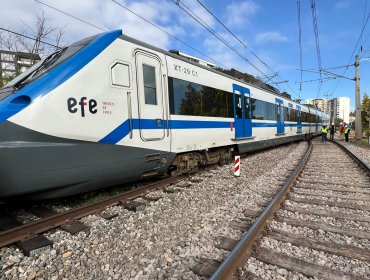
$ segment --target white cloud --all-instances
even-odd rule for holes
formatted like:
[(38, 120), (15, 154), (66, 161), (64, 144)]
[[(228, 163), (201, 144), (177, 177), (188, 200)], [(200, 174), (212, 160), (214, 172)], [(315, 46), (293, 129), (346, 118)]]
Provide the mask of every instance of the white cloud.
[[(171, 47), (171, 37), (129, 12), (112, 1), (106, 1), (94, 0), (84, 1), (66, 0), (62, 2), (57, 2), (49, 0), (39, 0), (47, 4), (104, 29), (109, 30), (122, 29), (123, 33), (161, 48), (167, 49)], [(32, 0), (11, 0), (13, 1), (0, 0), (0, 5), (7, 8), (1, 15), (2, 26), (9, 29), (22, 33), (26, 28), (26, 24), (33, 27), (37, 14), (44, 10), (49, 26), (54, 26), (65, 27), (65, 32), (63, 42), (67, 45), (94, 34), (101, 33), (102, 31), (87, 24), (47, 7)], [(181, 24), (185, 17), (175, 5), (167, 1), (163, 1), (160, 5), (155, 0), (129, 1), (118, 0), (116, 1), (167, 31), (175, 36), (186, 34), (185, 28), (190, 24), (185, 25)], [(48, 38), (51, 42), (53, 38)], [(174, 21), (174, 18), (179, 19)]]
[(248, 1), (237, 2), (233, 2), (226, 7), (226, 12), (224, 13), (228, 16), (226, 22), (226, 26), (230, 27), (234, 27), (243, 28), (243, 25), (247, 24), (249, 21), (250, 17), (254, 15), (258, 10), (259, 9), (258, 5), (251, 0), (246, 0)]
[(261, 44), (269, 42), (284, 42), (288, 41), (288, 38), (278, 32), (274, 31), (270, 32), (266, 32), (257, 34), (255, 38), (255, 42), (258, 44)]
[[(228, 67), (237, 69), (240, 71), (255, 74), (260, 74), (256, 70), (217, 39), (170, 1), (163, 1), (159, 2), (155, 0), (115, 0), (182, 40)], [(50, 0), (39, 0), (58, 9), (108, 30), (122, 29), (123, 33), (134, 38), (167, 50), (176, 48), (180, 50), (188, 50), (189, 54), (201, 57), (206, 60), (210, 60), (177, 42), (171, 37), (111, 1), (92, 0), (86, 1), (65, 0), (61, 3)], [(43, 9), (50, 26), (65, 26), (65, 34), (63, 42), (68, 45), (76, 41), (102, 31), (42, 5), (32, 0), (0, 0), (0, 5), (6, 8), (6, 12), (1, 15), (2, 25), (19, 33), (25, 28), (24, 22), (32, 26), (38, 13)], [(232, 3), (225, 8), (231, 22), (239, 27), (247, 22), (249, 18), (257, 12), (258, 6), (251, 0), (240, 3)], [(217, 29), (216, 22), (196, 1), (183, 1), (190, 9), (212, 28)], [(225, 38), (228, 43), (233, 45), (244, 56), (246, 50), (228, 33), (221, 34), (218, 30), (216, 31)], [(247, 53), (249, 60), (259, 68), (264, 68), (255, 58)], [(226, 25), (231, 28), (231, 25)]]
[[(213, 37), (209, 36), (205, 39), (204, 44), (207, 50), (206, 53), (211, 53), (212, 58), (214, 58), (217, 62), (222, 63), (221, 67), (232, 68), (244, 73), (248, 73), (253, 75), (258, 76), (262, 75), (260, 71), (266, 73), (270, 72), (259, 60), (250, 53), (243, 47), (237, 42), (232, 38), (230, 34), (220, 34), (228, 42), (242, 55), (240, 56), (234, 52), (229, 48), (221, 42), (217, 40)], [(258, 52), (255, 52), (261, 59), (269, 65), (271, 65), (272, 60), (267, 55), (267, 53), (262, 54)], [(248, 61), (252, 63), (254, 66), (250, 64), (244, 59), (246, 54)], [(256, 70), (258, 69), (261, 71)]]

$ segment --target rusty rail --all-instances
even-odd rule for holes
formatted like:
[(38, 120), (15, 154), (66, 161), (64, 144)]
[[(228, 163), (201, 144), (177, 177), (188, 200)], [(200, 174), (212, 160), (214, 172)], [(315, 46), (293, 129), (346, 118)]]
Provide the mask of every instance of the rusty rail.
[(369, 174), (370, 174), (370, 166), (362, 160), (359, 158), (349, 150), (343, 145), (338, 142), (339, 141), (329, 140), (331, 142), (336, 144), (337, 145), (348, 154), (350, 155), (350, 157), (354, 159), (364, 170), (365, 171)]
[(76, 208), (67, 211), (50, 217), (41, 219), (24, 225), (1, 232), (0, 233), (0, 248), (19, 241), (23, 241), (33, 237), (37, 234), (56, 228), (70, 221), (74, 221), (83, 217), (99, 212), (107, 207), (128, 201), (144, 195), (149, 191), (151, 191), (162, 188), (171, 183), (179, 181), (185, 178), (184, 174), (179, 176), (167, 178), (158, 182), (145, 186), (120, 194), (107, 199)]
[(230, 279), (235, 272), (237, 268), (241, 266), (244, 262), (251, 254), (254, 241), (258, 238), (265, 227), (266, 223), (274, 214), (279, 208), (281, 203), (285, 198), (290, 188), (303, 169), (311, 154), (312, 150), (312, 144), (309, 140), (309, 147), (297, 166), (275, 196), (256, 221), (248, 231), (244, 235), (227, 257), (213, 274), (210, 279), (212, 280), (221, 279)]

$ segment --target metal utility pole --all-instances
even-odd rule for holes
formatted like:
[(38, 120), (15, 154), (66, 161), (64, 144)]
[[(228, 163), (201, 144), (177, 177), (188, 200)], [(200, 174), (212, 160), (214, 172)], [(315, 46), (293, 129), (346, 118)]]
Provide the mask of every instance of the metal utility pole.
[(326, 103), (326, 107), (324, 104), (324, 108), (327, 109), (323, 111), (327, 114), (329, 114), (329, 120), (330, 126), (333, 122), (334, 124), (334, 119), (332, 119), (332, 111), (331, 100), (329, 100), (329, 96), (333, 95), (332, 94), (331, 92), (330, 95), (327, 91), (327, 93), (323, 95), (326, 97), (326, 101), (325, 100), (324, 103), (325, 105), (325, 101)]
[(356, 107), (355, 118), (356, 116), (355, 123), (355, 139), (356, 141), (359, 140), (361, 141), (362, 137), (362, 131), (361, 112), (361, 108), (360, 89), (360, 82), (359, 63), (359, 57), (360, 56), (356, 55), (355, 62), (355, 66), (356, 78), (355, 76), (356, 84)]

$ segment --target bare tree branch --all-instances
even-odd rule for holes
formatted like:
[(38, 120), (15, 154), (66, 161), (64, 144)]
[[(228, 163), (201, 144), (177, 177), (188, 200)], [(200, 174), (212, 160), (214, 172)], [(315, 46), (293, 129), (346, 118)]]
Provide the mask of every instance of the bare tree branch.
[[(34, 40), (29, 39), (15, 34), (1, 32), (0, 43), (0, 49), (18, 52), (25, 52), (34, 54), (45, 55), (57, 49), (61, 46), (62, 38), (65, 32), (64, 31), (65, 26), (61, 27), (57, 26), (50, 26), (46, 17), (43, 10), (38, 14), (36, 15), (34, 24), (30, 25), (24, 22), (25, 29), (22, 31), (20, 33), (26, 36), (34, 38)], [(52, 47), (42, 42), (55, 42), (54, 45), (58, 47)]]

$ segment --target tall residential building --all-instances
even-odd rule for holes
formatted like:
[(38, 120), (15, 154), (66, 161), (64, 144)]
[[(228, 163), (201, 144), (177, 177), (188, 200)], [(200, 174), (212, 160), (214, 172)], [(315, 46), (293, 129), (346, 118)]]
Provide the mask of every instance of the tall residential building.
[(306, 101), (306, 105), (307, 104), (314, 106), (318, 108), (325, 113), (329, 114), (328, 100), (324, 99), (307, 99)]
[(37, 54), (28, 53), (20, 52), (15, 52), (0, 50), (0, 80), (2, 81), (3, 79), (10, 78), (14, 77), (22, 73), (27, 69), (40, 60), (40, 56)]
[(349, 123), (350, 107), (350, 98), (348, 97), (336, 97), (338, 98), (331, 99), (329, 102), (330, 119), (332, 123), (333, 123), (336, 118), (338, 118), (342, 119), (345, 123)]

